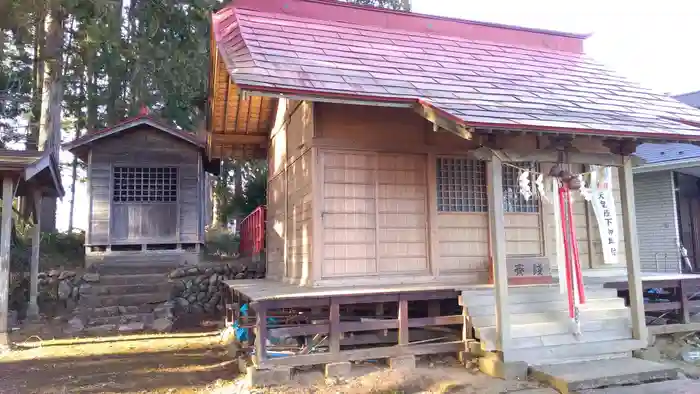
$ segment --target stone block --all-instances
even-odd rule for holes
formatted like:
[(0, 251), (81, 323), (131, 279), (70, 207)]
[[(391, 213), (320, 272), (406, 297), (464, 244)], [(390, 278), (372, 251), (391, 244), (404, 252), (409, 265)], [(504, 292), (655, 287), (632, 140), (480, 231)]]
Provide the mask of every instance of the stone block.
[(393, 369), (413, 369), (416, 367), (416, 363), (415, 356), (410, 355), (408, 356), (401, 356), (389, 358), (388, 363), (389, 361), (389, 367)]
[(325, 365), (325, 378), (340, 378), (349, 376), (352, 366), (351, 362), (338, 362), (336, 363), (330, 363)]
[(523, 380), (527, 379), (528, 373), (528, 363), (520, 361), (512, 362), (505, 362), (499, 359), (498, 355), (492, 354), (488, 354), (484, 357), (479, 358), (479, 370), (484, 373), (490, 376), (500, 378), (506, 380)]
[(291, 368), (280, 367), (268, 369), (260, 369), (252, 366), (247, 368), (246, 383), (251, 387), (270, 386), (281, 385), (287, 383), (291, 380)]

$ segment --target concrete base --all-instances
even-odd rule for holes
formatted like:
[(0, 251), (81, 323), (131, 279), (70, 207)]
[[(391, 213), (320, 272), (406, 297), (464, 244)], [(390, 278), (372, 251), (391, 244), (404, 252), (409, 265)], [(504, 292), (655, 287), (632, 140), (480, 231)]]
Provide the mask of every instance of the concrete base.
[(587, 391), (586, 394), (683, 394), (700, 393), (700, 381), (692, 380), (675, 380), (673, 381), (665, 381), (634, 386), (616, 387), (612, 387)]
[(350, 362), (340, 362), (336, 363), (330, 363), (325, 365), (325, 378), (337, 378), (348, 377), (351, 371), (352, 365)]
[(528, 367), (527, 363), (518, 361), (514, 362), (505, 362), (501, 360), (498, 355), (491, 353), (479, 358), (479, 370), (484, 373), (490, 376), (500, 378), (506, 380), (523, 380), (527, 379), (528, 371)]
[(557, 389), (562, 394), (572, 393), (578, 391), (610, 386), (618, 386), (632, 384), (638, 384), (651, 381), (677, 379), (679, 370), (674, 367), (634, 358), (616, 359), (552, 365), (534, 366), (530, 368), (531, 375), (536, 379), (546, 383)]
[(471, 352), (467, 351), (462, 351), (458, 353), (458, 359), (461, 364), (466, 365), (478, 358), (476, 355)]
[(291, 375), (292, 369), (281, 367), (270, 369), (259, 369), (255, 367), (247, 367), (246, 383), (251, 387), (283, 385), (291, 380)]
[(415, 356), (402, 356), (391, 358), (388, 361), (390, 368), (395, 369), (413, 369), (416, 367), (416, 363)]

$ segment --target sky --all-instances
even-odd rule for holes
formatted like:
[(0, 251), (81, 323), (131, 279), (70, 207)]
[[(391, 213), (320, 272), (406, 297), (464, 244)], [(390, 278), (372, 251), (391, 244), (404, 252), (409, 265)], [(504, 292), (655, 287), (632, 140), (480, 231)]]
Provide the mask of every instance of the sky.
[[(692, 0), (636, 1), (630, 0), (420, 0), (412, 0), (414, 12), (473, 20), (576, 33), (591, 34), (585, 43), (585, 50), (587, 54), (631, 80), (662, 93), (677, 94), (700, 90), (700, 73), (697, 48), (700, 41), (700, 28), (696, 27), (700, 18), (700, 1)], [(75, 228), (84, 229), (87, 221), (87, 197), (84, 183), (77, 186)], [(70, 175), (67, 171), (63, 176), (67, 194), (59, 205), (57, 225), (60, 230), (65, 230), (68, 225)], [(70, 160), (69, 154), (62, 152), (62, 160)]]

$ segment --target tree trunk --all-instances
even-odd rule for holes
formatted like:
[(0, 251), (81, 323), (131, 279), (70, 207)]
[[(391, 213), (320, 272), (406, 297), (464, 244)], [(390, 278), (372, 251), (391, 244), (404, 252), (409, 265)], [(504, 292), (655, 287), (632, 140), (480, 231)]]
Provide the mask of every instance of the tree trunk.
[(45, 51), (45, 38), (44, 15), (40, 14), (35, 21), (35, 36), (33, 48), (34, 52), (33, 69), (32, 109), (29, 130), (29, 134), (27, 138), (26, 147), (27, 150), (38, 150), (39, 126), (41, 119), (43, 82), (44, 72), (44, 62), (40, 58)]
[[(84, 43), (81, 49), (81, 59), (80, 66), (76, 72), (80, 79), (79, 82), (79, 93), (78, 95), (81, 109), (83, 108), (85, 103), (85, 93), (86, 81), (91, 77), (85, 73), (86, 70), (85, 61), (88, 57), (88, 52), (89, 50)], [(77, 177), (78, 159), (75, 155), (72, 162), (71, 193), (68, 227), (68, 232), (72, 233), (74, 225), (74, 215), (76, 191)], [(82, 130), (85, 126), (85, 117), (83, 116), (81, 110), (75, 125), (75, 139), (79, 138)]]
[[(63, 95), (62, 67), (63, 61), (64, 26), (63, 28), (64, 14), (60, 2), (53, 0), (45, 18), (46, 34), (46, 46), (45, 55), (41, 55), (44, 60), (44, 71), (42, 95), (41, 116), (39, 131), (38, 147), (43, 150), (50, 150), (58, 153), (60, 146), (61, 116), (61, 107)], [(52, 232), (56, 230), (56, 210), (57, 204), (55, 198), (44, 198), (42, 204), (42, 232)]]
[(122, 38), (121, 36), (123, 1), (121, 0), (116, 2), (114, 11), (109, 21), (110, 41), (110, 45), (109, 57), (107, 67), (108, 85), (106, 114), (108, 126), (115, 124), (123, 117), (123, 109), (119, 102), (122, 94), (122, 81), (124, 77), (123, 73), (121, 49), (122, 45)]

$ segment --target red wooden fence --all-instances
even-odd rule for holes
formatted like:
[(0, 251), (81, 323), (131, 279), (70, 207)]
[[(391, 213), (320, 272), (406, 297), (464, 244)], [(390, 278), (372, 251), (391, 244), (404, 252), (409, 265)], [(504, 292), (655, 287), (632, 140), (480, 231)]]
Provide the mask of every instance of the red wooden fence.
[(241, 221), (240, 228), (240, 244), (239, 251), (242, 256), (246, 256), (257, 255), (264, 251), (265, 245), (266, 206), (260, 206), (254, 210), (251, 214)]

